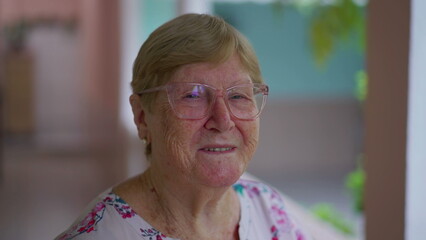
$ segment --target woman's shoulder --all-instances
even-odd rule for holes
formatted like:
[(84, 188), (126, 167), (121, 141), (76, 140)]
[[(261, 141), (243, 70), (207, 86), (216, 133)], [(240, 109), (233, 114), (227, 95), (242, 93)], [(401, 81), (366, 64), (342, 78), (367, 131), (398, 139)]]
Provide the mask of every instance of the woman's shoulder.
[(93, 201), (89, 204), (87, 209), (83, 213), (68, 229), (56, 238), (57, 240), (74, 239), (121, 239), (113, 236), (118, 234), (116, 232), (126, 228), (126, 224), (121, 223), (121, 221), (135, 217), (136, 215), (132, 208), (123, 200), (109, 189), (108, 191), (101, 194)]
[(310, 239), (308, 234), (303, 228), (290, 209), (286, 205), (285, 197), (278, 191), (272, 187), (256, 179), (248, 179), (242, 178), (235, 183), (233, 187), (240, 198), (242, 214), (241, 224), (243, 225), (249, 235), (255, 235), (262, 239), (266, 236), (271, 236), (271, 239)]

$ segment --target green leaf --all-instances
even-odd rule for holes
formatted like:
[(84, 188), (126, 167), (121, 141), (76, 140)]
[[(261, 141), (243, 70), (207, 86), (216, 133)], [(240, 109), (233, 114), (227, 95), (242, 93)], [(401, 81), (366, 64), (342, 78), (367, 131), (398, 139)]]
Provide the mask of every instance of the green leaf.
[(357, 169), (347, 175), (346, 180), (346, 186), (347, 188), (350, 192), (354, 200), (354, 210), (359, 213), (363, 212), (364, 208), (364, 191), (366, 176), (365, 172), (362, 166), (361, 161), (363, 157), (364, 156), (360, 155)]
[(351, 0), (339, 0), (334, 4), (328, 5), (324, 5), (317, 7), (310, 25), (310, 35), (314, 58), (316, 62), (319, 66), (323, 66), (331, 55), (336, 45), (339, 41), (344, 41), (348, 42), (353, 33), (355, 33), (358, 39), (359, 48), (364, 51), (365, 47), (365, 21), (363, 11), (363, 7), (357, 5)]
[(354, 229), (353, 224), (350, 223), (345, 219), (342, 216), (331, 204), (325, 203), (320, 203), (315, 205), (312, 209), (313, 214), (320, 219), (328, 223), (329, 223), (341, 232), (347, 235), (354, 235)]
[(368, 80), (367, 73), (364, 71), (366, 70), (359, 70), (356, 74), (355, 79), (356, 85), (355, 92), (355, 96), (360, 102), (364, 102), (364, 101), (366, 98), (368, 90)]

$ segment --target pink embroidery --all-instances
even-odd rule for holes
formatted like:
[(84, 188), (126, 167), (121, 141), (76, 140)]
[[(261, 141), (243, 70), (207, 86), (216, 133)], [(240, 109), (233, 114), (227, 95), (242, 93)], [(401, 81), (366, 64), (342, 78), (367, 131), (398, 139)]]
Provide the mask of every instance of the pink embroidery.
[(234, 190), (235, 188), (238, 193), (242, 194), (242, 189), (245, 189), (249, 197), (252, 198), (260, 196), (262, 191), (260, 190), (256, 184), (252, 184), (248, 182), (241, 182), (241, 183), (234, 185)]
[(159, 231), (154, 228), (144, 229), (140, 229), (142, 237), (150, 237), (149, 239), (151, 240), (155, 235), (156, 239), (157, 240), (163, 240), (163, 238), (168, 238), (163, 234), (159, 232)]
[(278, 230), (275, 225), (273, 225), (270, 230), (272, 235), (272, 236), (271, 240), (279, 240), (278, 237)]
[(126, 202), (117, 196), (111, 193), (105, 197), (102, 202), (98, 202), (82, 221), (71, 228), (59, 238), (60, 240), (71, 239), (83, 233), (89, 233), (96, 230), (96, 225), (102, 220), (105, 210), (107, 204), (114, 207), (116, 211), (120, 214), (123, 219), (128, 218), (135, 216), (135, 213)]
[(75, 237), (76, 236), (85, 232), (89, 233), (96, 229), (95, 228), (96, 225), (103, 217), (104, 212), (105, 208), (105, 204), (102, 202), (98, 202), (95, 206), (81, 222), (73, 227), (67, 232), (59, 238), (61, 240), (70, 239)]
[(286, 212), (280, 207), (274, 204), (274, 205), (271, 206), (271, 215), (277, 225), (276, 227), (282, 232), (288, 232), (291, 230), (292, 226), (291, 222)]
[(297, 230), (296, 232), (296, 236), (297, 240), (305, 240), (305, 238), (303, 234), (300, 230)]
[(113, 199), (112, 197), (108, 196), (104, 199), (104, 202), (109, 205), (114, 207), (119, 214), (120, 214), (123, 219), (130, 218), (136, 215), (136, 214), (130, 206), (123, 200), (117, 196), (115, 194), (115, 198)]

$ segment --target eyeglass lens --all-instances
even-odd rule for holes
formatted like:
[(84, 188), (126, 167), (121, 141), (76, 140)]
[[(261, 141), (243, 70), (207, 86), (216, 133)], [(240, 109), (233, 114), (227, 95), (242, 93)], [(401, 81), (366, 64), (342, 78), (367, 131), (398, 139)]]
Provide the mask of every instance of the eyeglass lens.
[[(216, 99), (217, 90), (205, 85), (187, 83), (189, 84), (177, 84), (172, 86), (168, 91), (169, 99), (173, 108), (178, 116), (178, 117), (188, 119), (199, 119), (204, 117), (207, 115)], [(237, 86), (227, 90), (226, 94), (224, 97), (231, 112), (235, 117), (242, 119), (254, 119), (260, 112), (264, 103), (264, 95), (262, 91), (259, 87), (251, 85), (243, 85), (241, 86)]]

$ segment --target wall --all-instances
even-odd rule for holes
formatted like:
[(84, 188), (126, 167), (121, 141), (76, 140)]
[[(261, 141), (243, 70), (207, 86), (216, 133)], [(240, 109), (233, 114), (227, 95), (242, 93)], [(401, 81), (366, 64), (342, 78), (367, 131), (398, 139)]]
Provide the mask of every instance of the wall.
[(364, 57), (361, 50), (357, 47), (356, 36), (350, 36), (348, 42), (336, 42), (336, 49), (325, 66), (321, 67), (316, 66), (311, 49), (309, 33), (309, 26), (312, 16), (304, 15), (293, 7), (288, 6), (281, 12), (273, 8), (272, 4), (243, 3), (239, 4), (223, 3), (216, 3), (214, 7), (216, 13), (233, 25), (249, 39), (257, 53), (265, 80), (271, 86), (271, 98), (287, 99), (292, 98), (300, 99), (339, 98), (352, 98), (355, 85), (354, 77), (356, 72), (364, 68)]
[(425, 105), (426, 101), (426, 70), (425, 65), (426, 47), (424, 44), (426, 41), (426, 18), (423, 13), (426, 9), (426, 2), (419, 0), (413, 0), (411, 7), (411, 20), (410, 49), (409, 86), (408, 124), (407, 131), (407, 159), (406, 198), (405, 217), (406, 219), (405, 240), (420, 240), (426, 236), (426, 228), (423, 227), (426, 220), (426, 193), (424, 185), (426, 181), (425, 170), (426, 172), (426, 150), (425, 146), (426, 140), (426, 109)]

